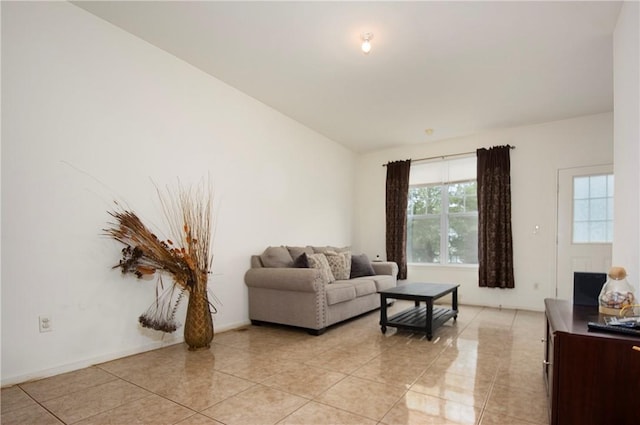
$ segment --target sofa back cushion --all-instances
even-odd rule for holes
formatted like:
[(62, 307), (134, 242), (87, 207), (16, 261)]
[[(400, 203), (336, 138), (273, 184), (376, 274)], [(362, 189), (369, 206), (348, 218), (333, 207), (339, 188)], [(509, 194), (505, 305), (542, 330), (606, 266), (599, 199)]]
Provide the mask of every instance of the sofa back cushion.
[(269, 246), (260, 256), (261, 261), (264, 267), (293, 267), (293, 260), (286, 247), (282, 246), (278, 247), (273, 247)]
[(342, 252), (351, 251), (351, 250), (350, 246), (341, 247), (327, 246), (313, 246), (311, 247), (314, 253), (325, 253), (329, 251), (334, 252), (338, 252), (338, 253)]
[(287, 250), (288, 250), (290, 255), (294, 261), (298, 258), (304, 253), (308, 255), (314, 254), (313, 248), (310, 246), (304, 246), (306, 247), (298, 246), (286, 246)]

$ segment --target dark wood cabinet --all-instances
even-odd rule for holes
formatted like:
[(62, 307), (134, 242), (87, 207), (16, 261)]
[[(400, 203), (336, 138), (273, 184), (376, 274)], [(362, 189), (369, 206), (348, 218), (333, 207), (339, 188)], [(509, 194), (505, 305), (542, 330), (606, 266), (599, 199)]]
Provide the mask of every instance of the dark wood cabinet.
[(596, 321), (600, 319), (597, 307), (575, 306), (566, 300), (545, 299), (546, 323), (545, 356), (543, 369), (548, 393), (550, 420), (550, 425), (601, 425), (605, 424), (626, 425), (640, 425), (640, 351), (636, 347), (640, 347), (640, 337), (629, 336), (610, 333), (589, 331), (587, 325), (588, 321)]

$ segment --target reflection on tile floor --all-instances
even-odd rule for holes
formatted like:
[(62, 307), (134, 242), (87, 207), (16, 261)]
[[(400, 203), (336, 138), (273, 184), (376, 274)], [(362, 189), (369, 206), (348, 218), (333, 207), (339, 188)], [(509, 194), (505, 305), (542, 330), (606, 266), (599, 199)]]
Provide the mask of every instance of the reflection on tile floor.
[[(268, 424), (418, 424), (537, 425), (548, 424), (547, 403), (541, 369), (544, 313), (468, 306), (461, 306), (457, 322), (450, 321), (436, 332), (432, 341), (419, 334), (389, 328), (386, 334), (381, 334), (376, 311), (332, 328), (320, 336), (311, 336), (301, 330), (276, 326), (248, 327), (215, 335), (211, 349), (192, 352), (180, 344), (94, 366), (86, 369), (2, 389), (1, 424), (148, 424), (215, 425)], [(400, 311), (413, 303), (397, 301), (390, 312)]]

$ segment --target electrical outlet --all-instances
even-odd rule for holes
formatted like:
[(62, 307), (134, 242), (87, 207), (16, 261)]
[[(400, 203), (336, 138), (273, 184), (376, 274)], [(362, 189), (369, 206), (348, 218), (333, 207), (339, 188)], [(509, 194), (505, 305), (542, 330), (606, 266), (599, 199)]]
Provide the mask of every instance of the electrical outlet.
[(47, 315), (43, 315), (39, 316), (39, 330), (41, 333), (46, 332), (50, 332), (53, 330), (52, 325), (51, 317)]

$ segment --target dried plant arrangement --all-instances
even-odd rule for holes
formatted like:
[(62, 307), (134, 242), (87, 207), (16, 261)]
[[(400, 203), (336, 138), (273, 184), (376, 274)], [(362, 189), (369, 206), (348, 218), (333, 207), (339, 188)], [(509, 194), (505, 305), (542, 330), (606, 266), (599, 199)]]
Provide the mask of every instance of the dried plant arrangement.
[[(139, 279), (157, 276), (156, 301), (138, 318), (142, 326), (165, 332), (173, 332), (180, 326), (175, 317), (179, 305), (187, 292), (189, 299), (185, 324), (185, 340), (191, 349), (208, 347), (213, 337), (213, 324), (211, 315), (217, 311), (208, 299), (208, 276), (211, 272), (212, 258), (210, 251), (213, 226), (212, 217), (212, 193), (209, 185), (202, 184), (194, 188), (185, 188), (178, 184), (178, 188), (173, 191), (168, 188), (165, 193), (156, 188), (169, 230), (167, 238), (161, 239), (145, 225), (136, 213), (119, 205), (116, 201), (116, 209), (108, 212), (116, 221), (109, 222), (107, 228), (103, 229), (106, 235), (124, 245), (121, 261), (112, 268), (120, 268), (123, 274), (133, 274)], [(171, 276), (172, 284), (166, 289), (162, 277)]]

